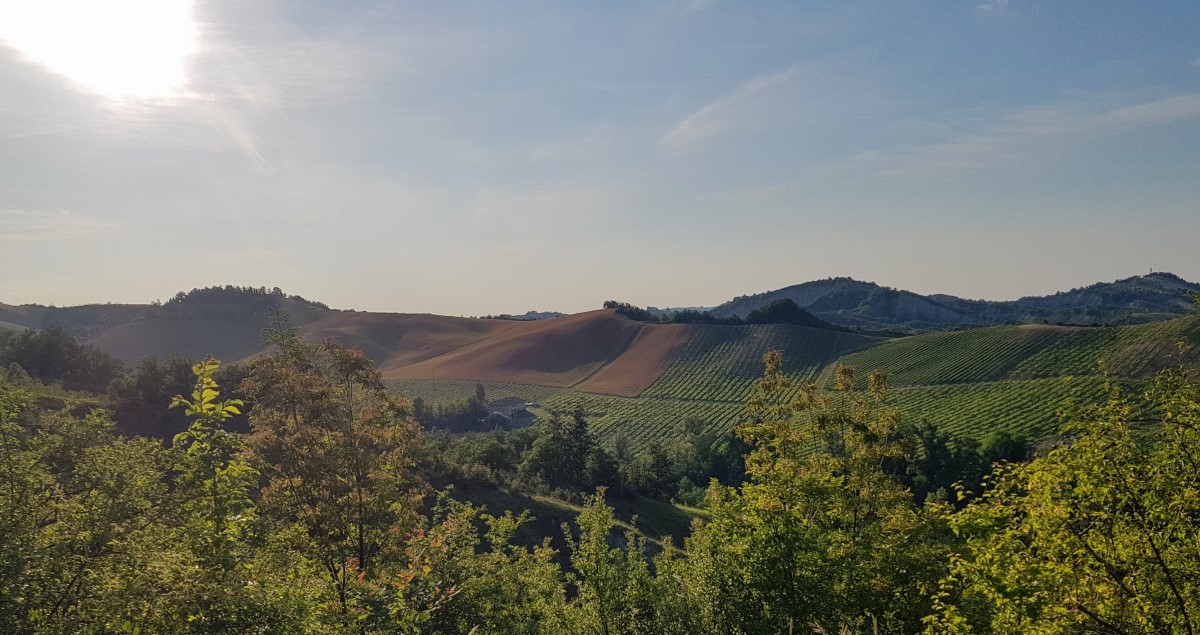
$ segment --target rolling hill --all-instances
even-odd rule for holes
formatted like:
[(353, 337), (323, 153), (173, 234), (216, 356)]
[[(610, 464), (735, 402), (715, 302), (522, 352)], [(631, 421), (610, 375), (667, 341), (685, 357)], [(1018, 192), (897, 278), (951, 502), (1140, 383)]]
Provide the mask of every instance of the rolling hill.
[(1043, 323), (1080, 325), (1129, 324), (1165, 319), (1185, 314), (1192, 310), (1188, 293), (1200, 292), (1200, 284), (1189, 282), (1169, 273), (1161, 272), (1093, 285), (1047, 296), (1027, 297), (1012, 301), (968, 300), (945, 294), (923, 295), (847, 278), (833, 278), (799, 284), (768, 292), (738, 297), (711, 310), (719, 317), (742, 316), (773, 301), (790, 299), (820, 318), (839, 325), (861, 328), (921, 331), (1013, 324)]
[[(1041, 439), (1055, 434), (1058, 426), (1057, 411), (1068, 401), (1084, 403), (1101, 398), (1106, 380), (1135, 386), (1168, 364), (1200, 364), (1200, 314), (1154, 323), (1112, 327), (1076, 327), (1045, 325), (1004, 326), (891, 338), (784, 325), (742, 326), (697, 325), (676, 359), (636, 398), (583, 390), (583, 385), (572, 387), (482, 381), (489, 395), (516, 395), (541, 403), (547, 412), (567, 413), (581, 408), (603, 438), (624, 437), (635, 452), (655, 443), (670, 443), (686, 419), (701, 419), (709, 430), (728, 431), (746, 418), (744, 403), (762, 369), (761, 355), (772, 347), (783, 351), (785, 371), (794, 378), (828, 386), (836, 365), (855, 366), (862, 384), (868, 371), (879, 370), (889, 375), (889, 404), (900, 409), (907, 421), (927, 420), (948, 431), (980, 437), (1000, 430)], [(398, 392), (434, 403), (461, 401), (474, 394), (476, 381), (440, 379), (397, 379), (390, 383)], [(1179, 357), (1179, 343), (1195, 347)]]
[[(1043, 438), (1056, 430), (1055, 412), (1066, 399), (1096, 399), (1107, 377), (1135, 385), (1166, 364), (1177, 363), (1177, 343), (1200, 344), (1200, 315), (1121, 326), (1006, 325), (889, 338), (862, 332), (784, 324), (665, 324), (634, 321), (607, 309), (540, 320), (479, 319), (416, 314), (339, 311), (279, 290), (228, 288), (180, 294), (164, 305), (96, 305), (66, 308), (0, 305), (0, 330), (57, 326), (130, 363), (145, 355), (215, 356), (231, 363), (264, 353), (261, 335), (270, 306), (285, 308), (304, 339), (315, 343), (329, 337), (362, 349), (398, 393), (434, 404), (465, 400), (481, 382), (492, 398), (515, 396), (542, 403), (542, 414), (583, 409), (602, 438), (626, 437), (634, 451), (672, 439), (686, 419), (700, 419), (711, 430), (729, 431), (745, 417), (744, 403), (762, 369), (762, 355), (771, 348), (782, 350), (787, 374), (825, 386), (837, 364), (887, 372), (893, 389), (890, 398), (911, 420), (926, 419), (952, 431), (980, 435), (1001, 429)], [(789, 287), (790, 297), (824, 319), (851, 314), (876, 327), (898, 317), (929, 324), (969, 315), (978, 320), (998, 319), (1006, 308), (973, 300), (962, 306), (948, 296), (926, 297), (842, 278)], [(1181, 292), (1196, 286), (1164, 273), (1019, 302), (1023, 310), (1076, 310), (1141, 319), (1175, 314)], [(1195, 348), (1181, 360), (1200, 364)]]

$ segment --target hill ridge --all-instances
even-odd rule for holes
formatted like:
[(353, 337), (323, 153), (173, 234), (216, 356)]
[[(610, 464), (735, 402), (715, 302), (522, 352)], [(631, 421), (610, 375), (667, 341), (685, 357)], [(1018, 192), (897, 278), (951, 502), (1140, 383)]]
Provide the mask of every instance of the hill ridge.
[(714, 315), (725, 317), (740, 315), (777, 300), (790, 299), (816, 316), (832, 323), (850, 327), (918, 331), (945, 330), (956, 328), (1029, 323), (1052, 323), (1073, 325), (1126, 324), (1145, 322), (1186, 314), (1191, 308), (1187, 294), (1200, 292), (1200, 286), (1169, 272), (1154, 273), (1094, 284), (1043, 296), (1029, 296), (1007, 301), (972, 300), (946, 294), (925, 295), (846, 277), (835, 277), (797, 284), (757, 294), (739, 296), (711, 310)]

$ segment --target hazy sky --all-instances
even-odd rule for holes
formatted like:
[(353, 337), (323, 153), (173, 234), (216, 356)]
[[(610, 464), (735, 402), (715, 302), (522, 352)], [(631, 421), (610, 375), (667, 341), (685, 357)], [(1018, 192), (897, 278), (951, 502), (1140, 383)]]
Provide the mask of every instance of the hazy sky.
[(1163, 269), (1200, 281), (1200, 3), (1014, 0), (834, 2), (404, 2), (95, 0), (0, 0), (0, 302), (64, 305), (100, 301), (146, 302), (210, 284), (271, 285), (343, 308), (459, 314), (592, 309), (608, 298), (659, 306), (704, 305), (816, 278), (843, 274), (920, 292), (1005, 300)]

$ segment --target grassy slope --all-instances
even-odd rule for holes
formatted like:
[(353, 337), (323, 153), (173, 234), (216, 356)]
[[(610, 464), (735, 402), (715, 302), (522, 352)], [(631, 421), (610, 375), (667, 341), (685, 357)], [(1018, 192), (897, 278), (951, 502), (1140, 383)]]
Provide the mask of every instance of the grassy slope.
[[(1161, 322), (1131, 326), (1086, 328), (1034, 325), (997, 327), (914, 336), (890, 341), (860, 352), (844, 356), (839, 362), (864, 371), (878, 370), (887, 374), (891, 385), (899, 387), (987, 382), (1021, 379), (1055, 378), (1065, 375), (1090, 376), (1099, 374), (1101, 362), (1108, 372), (1118, 377), (1145, 378), (1170, 362), (1179, 342), (1200, 343), (1200, 316), (1190, 316)], [(826, 371), (822, 384), (828, 385), (831, 373)], [(1194, 350), (1189, 359), (1200, 359)]]
[[(1038, 439), (1054, 434), (1058, 425), (1057, 411), (1068, 401), (1085, 402), (1100, 399), (1105, 378), (1135, 385), (1161, 368), (1180, 362), (1178, 343), (1200, 346), (1200, 316), (1189, 316), (1161, 322), (1121, 327), (1084, 328), (1028, 325), (931, 334), (890, 341), (867, 350), (844, 356), (839, 363), (856, 367), (860, 383), (868, 370), (887, 372), (893, 391), (889, 400), (911, 420), (927, 419), (950, 431), (982, 437), (994, 431), (1021, 432)], [(1194, 348), (1181, 358), (1186, 364), (1200, 363), (1200, 348)], [(832, 368), (826, 368), (821, 382), (828, 386)]]

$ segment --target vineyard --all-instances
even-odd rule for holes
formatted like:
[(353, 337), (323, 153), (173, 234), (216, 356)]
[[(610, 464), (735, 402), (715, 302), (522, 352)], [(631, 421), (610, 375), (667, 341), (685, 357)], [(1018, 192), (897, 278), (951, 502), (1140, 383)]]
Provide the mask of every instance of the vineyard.
[[(668, 443), (687, 419), (701, 419), (711, 431), (730, 431), (746, 417), (744, 404), (762, 369), (762, 354), (774, 347), (784, 354), (784, 370), (796, 380), (815, 380), (826, 387), (837, 364), (854, 366), (861, 381), (871, 369), (889, 374), (889, 404), (901, 410), (906, 421), (928, 420), (945, 430), (980, 438), (999, 430), (1042, 438), (1055, 434), (1058, 424), (1056, 413), (1067, 401), (1090, 402), (1102, 396), (1102, 370), (1124, 383), (1132, 383), (1171, 363), (1179, 341), (1200, 345), (1200, 315), (1162, 322), (1122, 327), (1089, 328), (1036, 325), (997, 327), (914, 336), (892, 340), (796, 326), (699, 326), (679, 357), (639, 398), (626, 398), (594, 394), (572, 389), (512, 383), (434, 380), (398, 380), (389, 384), (396, 392), (409, 397), (421, 396), (429, 405), (459, 403), (474, 395), (476, 383), (482, 383), (491, 399), (514, 396), (541, 403), (543, 413), (568, 413), (581, 409), (602, 441), (623, 437), (636, 452), (655, 442)], [(1185, 357), (1191, 364), (1200, 360), (1195, 350)]]
[[(891, 386), (917, 386), (995, 381), (1005, 379), (1023, 362), (1062, 340), (1073, 337), (1080, 329), (1072, 327), (1026, 325), (994, 327), (952, 332), (935, 333), (892, 340), (863, 351), (844, 356), (838, 363), (860, 369), (859, 384), (864, 383), (867, 371), (879, 371), (887, 374)], [(832, 373), (827, 371), (820, 384), (829, 387)]]
[(1092, 377), (1059, 378), (918, 387), (894, 390), (888, 397), (888, 404), (900, 410), (908, 422), (929, 421), (945, 431), (981, 439), (996, 431), (1025, 434), (1034, 440), (1054, 435), (1059, 426), (1058, 411), (1067, 402), (1092, 403), (1102, 397), (1104, 380)]
[(736, 402), (721, 403), (655, 398), (625, 398), (587, 393), (559, 388), (524, 384), (446, 380), (395, 380), (387, 383), (393, 392), (408, 398), (422, 397), (427, 406), (460, 404), (475, 394), (476, 384), (482, 384), (490, 399), (516, 396), (540, 403), (542, 412), (568, 415), (578, 408), (586, 414), (592, 428), (603, 441), (619, 435), (626, 437), (631, 450), (639, 451), (655, 441), (666, 442), (678, 429), (678, 425), (687, 419), (696, 418), (705, 421), (709, 430), (730, 431), (744, 412), (745, 394)]
[[(1102, 361), (1103, 371), (1119, 377), (1146, 378), (1165, 366), (1182, 361), (1192, 364), (1200, 363), (1200, 315), (1132, 326), (1086, 329), (1052, 345), (1021, 363), (1012, 374), (1013, 378), (1031, 378), (1096, 374)], [(1180, 343), (1192, 347), (1180, 360)]]
[(668, 444), (673, 436), (681, 432), (681, 424), (690, 419), (698, 419), (704, 422), (707, 431), (729, 432), (745, 415), (744, 402), (721, 402), (647, 398), (624, 398), (574, 392), (556, 396), (543, 405), (554, 412), (566, 414), (578, 408), (585, 413), (592, 428), (603, 441), (622, 436), (628, 441), (630, 449), (636, 452), (644, 449), (654, 442)]
[(643, 397), (714, 402), (744, 403), (755, 380), (761, 375), (763, 368), (762, 356), (773, 347), (783, 354), (785, 372), (798, 379), (814, 379), (820, 371), (844, 353), (876, 344), (883, 339), (850, 333), (787, 325), (745, 326), (719, 326), (707, 325), (698, 328), (680, 358), (652, 385), (643, 393)]
[[(913, 336), (890, 341), (866, 350), (844, 356), (838, 362), (863, 371), (880, 370), (888, 375), (890, 385), (897, 387), (989, 382), (1006, 380), (1052, 378), (1064, 376), (1090, 376), (1107, 373), (1117, 377), (1144, 378), (1171, 362), (1180, 341), (1194, 346), (1200, 343), (1200, 317), (1194, 316), (1161, 322), (1119, 327), (1073, 327), (1038, 325), (1007, 326)], [(831, 369), (826, 369), (820, 384), (829, 387), (831, 379)], [(1200, 359), (1193, 350), (1187, 359), (1194, 361)]]

